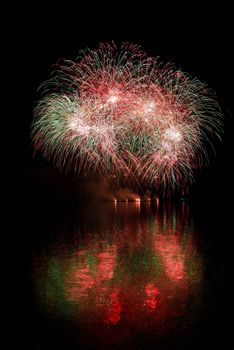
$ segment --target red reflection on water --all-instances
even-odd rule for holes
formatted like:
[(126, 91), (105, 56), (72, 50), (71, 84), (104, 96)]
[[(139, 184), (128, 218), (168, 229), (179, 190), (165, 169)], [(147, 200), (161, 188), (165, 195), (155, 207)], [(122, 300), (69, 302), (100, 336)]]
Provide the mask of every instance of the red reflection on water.
[(146, 298), (144, 300), (144, 304), (143, 304), (147, 309), (150, 312), (154, 310), (157, 306), (158, 305), (158, 301), (157, 298), (160, 293), (159, 289), (156, 287), (151, 283), (147, 283), (145, 287)]
[[(78, 260), (78, 267), (68, 275), (67, 282), (67, 300), (78, 302), (89, 296), (89, 290), (94, 288), (93, 295), (93, 299), (94, 303), (98, 309), (99, 314), (103, 315), (102, 322), (114, 325), (120, 320), (122, 307), (119, 295), (119, 288), (112, 288), (107, 282), (113, 278), (113, 273), (115, 265), (116, 253), (116, 246), (112, 246), (96, 254), (97, 262), (95, 269), (92, 269), (85, 260)], [(87, 251), (83, 250), (75, 254), (83, 258), (80, 259), (85, 259), (85, 255), (89, 252)]]
[(104, 319), (104, 322), (110, 324), (115, 324), (119, 321), (121, 316), (122, 306), (120, 300), (119, 291), (115, 291), (110, 294), (109, 302), (109, 306), (107, 311), (106, 316)]
[(78, 267), (75, 269), (70, 271), (67, 278), (66, 282), (67, 286), (67, 299), (71, 301), (78, 301), (82, 297), (88, 297), (88, 290), (94, 287), (98, 287), (99, 286), (106, 281), (112, 279), (113, 275), (114, 265), (115, 267), (116, 248), (113, 246), (98, 254), (95, 255), (98, 260), (98, 262), (94, 269), (92, 269), (88, 262), (86, 258), (87, 251), (83, 250), (75, 254), (79, 257), (77, 263)]
[(95, 280), (90, 274), (90, 269), (88, 265), (84, 263), (81, 263), (81, 266), (72, 273), (67, 279), (67, 284), (69, 287), (67, 290), (67, 299), (71, 301), (77, 301), (77, 298), (83, 297), (87, 295), (87, 290), (91, 288), (95, 285)]
[(116, 251), (115, 247), (111, 247), (105, 251), (98, 254), (97, 257), (100, 261), (97, 267), (98, 272), (97, 270), (96, 280), (100, 282), (104, 280), (108, 280), (112, 279), (113, 275), (114, 266), (115, 266)]
[(155, 244), (155, 249), (158, 254), (162, 258), (164, 267), (165, 274), (173, 281), (177, 281), (182, 280), (185, 276), (185, 255), (182, 253), (181, 244), (177, 235), (166, 235), (158, 234)]

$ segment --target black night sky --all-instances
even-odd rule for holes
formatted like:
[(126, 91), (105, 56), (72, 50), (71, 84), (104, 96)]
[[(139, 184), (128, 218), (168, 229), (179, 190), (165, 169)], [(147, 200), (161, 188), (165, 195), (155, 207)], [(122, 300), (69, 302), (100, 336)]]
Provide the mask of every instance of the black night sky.
[[(143, 3), (135, 4), (133, 9), (127, 9), (116, 3), (109, 3), (108, 8), (101, 6), (95, 9), (91, 3), (83, 7), (72, 8), (67, 4), (59, 4), (49, 11), (46, 5), (37, 4), (33, 9), (22, 8), (14, 10), (14, 15), (8, 13), (7, 29), (1, 33), (6, 36), (7, 47), (4, 51), (2, 70), (7, 72), (6, 99), (1, 102), (4, 103), (1, 156), (1, 182), (3, 190), (5, 207), (9, 208), (9, 219), (7, 216), (7, 227), (18, 226), (6, 237), (8, 248), (4, 253), (7, 281), (5, 287), (13, 309), (8, 312), (10, 331), (19, 348), (40, 349), (54, 349), (48, 346), (34, 345), (41, 342), (28, 340), (35, 335), (31, 327), (34, 315), (30, 280), (31, 262), (31, 247), (35, 245), (32, 229), (37, 223), (38, 217), (45, 215), (44, 221), (49, 223), (55, 212), (68, 212), (71, 205), (76, 200), (72, 194), (74, 186), (74, 176), (60, 174), (51, 163), (45, 161), (37, 154), (34, 158), (30, 135), (30, 128), (33, 112), (40, 95), (37, 90), (40, 84), (49, 78), (53, 65), (61, 58), (74, 59), (78, 54), (79, 50), (87, 47), (94, 48), (101, 42), (107, 42), (114, 40), (117, 44), (126, 41), (141, 45), (149, 55), (159, 56), (163, 62), (173, 62), (179, 68), (206, 83), (215, 91), (224, 116), (224, 133), (222, 143), (216, 143), (216, 156), (211, 157), (209, 166), (198, 173), (192, 191), (194, 210), (205, 224), (207, 219), (209, 267), (213, 272), (215, 295), (218, 304), (209, 315), (211, 321), (207, 320), (207, 336), (204, 341), (204, 347), (227, 344), (229, 340), (230, 335), (228, 318), (231, 313), (231, 297), (230, 289), (233, 272), (232, 251), (233, 244), (231, 219), (233, 204), (232, 196), (233, 184), (233, 51), (233, 39), (230, 9), (213, 5), (206, 9), (194, 2), (179, 6), (175, 10), (167, 3), (164, 9), (153, 5), (145, 7)], [(206, 333), (203, 328), (197, 331), (198, 337), (206, 337)], [(213, 332), (221, 335), (214, 339), (209, 338)], [(222, 347), (228, 349), (227, 345)]]

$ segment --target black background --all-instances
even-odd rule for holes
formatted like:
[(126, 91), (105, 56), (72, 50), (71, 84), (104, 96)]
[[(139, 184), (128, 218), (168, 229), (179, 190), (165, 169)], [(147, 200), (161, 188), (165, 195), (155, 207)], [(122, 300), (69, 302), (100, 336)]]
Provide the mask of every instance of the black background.
[[(92, 2), (85, 6), (63, 3), (49, 9), (47, 5), (38, 4), (31, 8), (27, 6), (13, 7), (7, 12), (2, 32), (6, 40), (6, 47), (2, 54), (3, 62), (1, 70), (8, 76), (4, 88), (7, 97), (2, 99), (2, 109), (1, 152), (1, 182), (3, 197), (3, 206), (9, 210), (10, 215), (5, 217), (7, 229), (4, 233), (8, 241), (3, 243), (3, 269), (6, 274), (5, 290), (9, 299), (7, 312), (10, 328), (8, 343), (12, 340), (24, 348), (32, 335), (30, 326), (32, 315), (30, 300), (32, 292), (29, 280), (30, 268), (30, 249), (33, 239), (32, 228), (36, 225), (35, 218), (43, 214), (45, 209), (62, 210), (68, 206), (57, 201), (61, 196), (59, 192), (67, 193), (67, 177), (54, 170), (51, 164), (44, 162), (39, 155), (34, 158), (30, 137), (30, 128), (33, 110), (41, 95), (36, 91), (40, 84), (48, 78), (54, 64), (61, 58), (74, 59), (78, 54), (79, 50), (88, 47), (94, 48), (101, 42), (114, 40), (117, 44), (123, 41), (133, 42), (142, 46), (148, 54), (160, 56), (163, 62), (173, 61), (176, 66), (205, 82), (215, 91), (225, 117), (225, 130), (222, 143), (216, 145), (217, 157), (212, 157), (209, 167), (201, 172), (197, 178), (192, 190), (196, 201), (196, 207), (203, 220), (206, 216), (214, 221), (212, 228), (209, 228), (211, 257), (210, 268), (214, 268), (216, 294), (220, 303), (208, 323), (206, 344), (216, 345), (211, 338), (212, 332), (220, 333), (220, 343), (226, 342), (230, 334), (228, 317), (232, 315), (231, 310), (232, 299), (230, 290), (233, 271), (232, 259), (233, 233), (232, 222), (233, 160), (233, 59), (232, 11), (225, 4), (216, 6), (212, 3), (208, 6), (190, 3), (172, 8), (169, 3), (162, 8), (157, 4), (137, 3), (133, 5), (110, 3), (99, 4), (94, 8)], [(221, 276), (216, 276), (220, 267), (222, 271)], [(217, 217), (223, 218), (216, 225)]]

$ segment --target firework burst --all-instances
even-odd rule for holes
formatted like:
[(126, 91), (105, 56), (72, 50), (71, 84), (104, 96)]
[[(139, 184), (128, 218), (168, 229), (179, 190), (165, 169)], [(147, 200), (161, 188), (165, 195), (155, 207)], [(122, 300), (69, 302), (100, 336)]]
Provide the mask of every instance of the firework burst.
[(206, 85), (169, 65), (162, 65), (158, 60), (147, 56), (137, 45), (123, 44), (120, 50), (113, 44), (101, 44), (97, 50), (87, 50), (81, 53), (76, 61), (64, 61), (52, 75), (52, 79), (43, 84), (45, 93), (35, 110), (32, 128), (32, 136), (35, 149), (41, 151), (45, 157), (54, 161), (55, 165), (63, 169), (74, 168), (77, 173), (98, 173), (106, 176), (114, 173), (118, 177), (133, 179), (139, 182), (157, 186), (160, 184), (173, 186), (191, 181), (194, 168), (201, 167), (207, 160), (206, 145), (212, 142), (214, 136), (220, 137), (222, 130), (222, 120), (219, 107)]

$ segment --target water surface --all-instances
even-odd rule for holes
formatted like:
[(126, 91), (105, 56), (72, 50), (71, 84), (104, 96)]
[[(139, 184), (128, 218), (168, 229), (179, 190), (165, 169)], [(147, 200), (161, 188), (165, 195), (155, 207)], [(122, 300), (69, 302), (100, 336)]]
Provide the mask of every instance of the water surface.
[(207, 300), (207, 288), (204, 276), (205, 263), (201, 229), (196, 228), (191, 210), (185, 201), (176, 205), (159, 202), (137, 203), (101, 203), (91, 208), (75, 210), (66, 220), (58, 220), (50, 225), (51, 232), (39, 244), (33, 253), (33, 283), (39, 318), (46, 329), (45, 343), (57, 344), (63, 348), (65, 342), (68, 349), (79, 345), (83, 348), (130, 348), (139, 349), (152, 348), (155, 344), (160, 348), (166, 348), (170, 344), (179, 345), (181, 341), (195, 335), (201, 321), (204, 317)]

